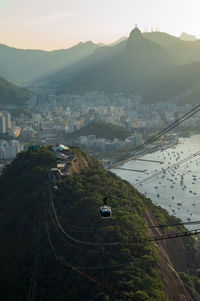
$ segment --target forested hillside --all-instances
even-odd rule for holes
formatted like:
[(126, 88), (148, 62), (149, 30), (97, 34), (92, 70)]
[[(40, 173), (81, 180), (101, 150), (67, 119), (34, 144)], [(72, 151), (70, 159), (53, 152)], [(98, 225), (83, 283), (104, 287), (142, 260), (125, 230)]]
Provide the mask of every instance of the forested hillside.
[(31, 93), (26, 89), (21, 88), (5, 80), (4, 78), (0, 77), (0, 105), (3, 104), (13, 104), (20, 105), (25, 104), (26, 99), (27, 100)]
[(112, 140), (115, 138), (117, 138), (123, 140), (132, 134), (131, 133), (129, 130), (117, 125), (104, 123), (92, 123), (89, 125), (79, 130), (74, 133), (68, 135), (72, 138), (75, 138), (80, 136), (95, 135), (96, 135), (96, 138), (105, 138), (111, 140)]
[[(80, 150), (74, 147), (70, 150), (76, 154), (75, 164), (79, 168), (74, 175), (65, 176), (57, 182), (57, 190), (53, 189), (47, 181), (48, 170), (56, 165), (56, 154), (46, 147), (39, 150), (33, 150), (20, 153), (15, 161), (6, 167), (0, 180), (0, 202), (1, 222), (0, 233), (1, 237), (0, 248), (0, 260), (1, 270), (0, 277), (1, 285), (0, 296), (1, 300), (25, 300), (36, 292), (36, 300), (106, 300), (122, 300), (110, 292), (96, 285), (78, 272), (77, 269), (97, 279), (136, 300), (162, 301), (167, 300), (181, 300), (181, 294), (185, 294), (187, 300), (198, 300), (199, 296), (195, 289), (196, 281), (192, 282), (193, 288), (183, 283), (179, 277), (175, 276), (176, 271), (171, 272), (170, 264), (163, 259), (167, 271), (172, 277), (171, 283), (172, 287), (171, 292), (167, 290), (163, 282), (159, 251), (162, 245), (144, 241), (154, 234), (146, 228), (148, 221), (145, 217), (148, 213), (159, 223), (175, 223), (177, 219), (168, 215), (166, 211), (154, 205), (128, 183), (112, 173), (105, 170), (96, 161)], [(184, 239), (180, 239), (183, 247), (182, 260), (187, 256), (191, 259), (198, 256), (195, 240), (190, 237)], [(102, 219), (99, 214), (99, 208), (105, 195), (108, 199), (112, 210), (112, 218), (108, 220)], [(187, 262), (183, 272), (188, 273), (188, 267), (195, 273), (195, 268)], [(88, 163), (86, 168), (80, 164), (84, 158)], [(183, 226), (177, 226), (176, 231), (184, 230)], [(61, 263), (56, 260), (57, 254), (62, 258)], [(175, 231), (170, 228), (165, 228), (164, 232)], [(170, 293), (175, 295), (173, 299), (169, 299)]]

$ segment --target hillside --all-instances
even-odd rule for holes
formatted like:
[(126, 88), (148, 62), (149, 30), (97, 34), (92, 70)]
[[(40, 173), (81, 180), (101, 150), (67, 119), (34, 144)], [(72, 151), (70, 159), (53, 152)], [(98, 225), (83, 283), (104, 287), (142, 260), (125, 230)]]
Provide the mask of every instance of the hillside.
[(152, 91), (156, 89), (165, 77), (163, 70), (168, 70), (169, 66), (168, 57), (166, 51), (157, 44), (143, 37), (140, 31), (136, 27), (130, 34), (129, 39), (114, 46), (101, 48), (86, 60), (82, 60), (79, 64), (75, 64), (71, 68), (65, 69), (49, 77), (47, 81), (55, 84), (58, 88), (58, 93), (63, 93), (75, 91), (94, 90), (99, 89), (109, 93), (118, 92), (123, 92), (127, 94), (136, 93), (147, 96)]
[(200, 40), (188, 41), (186, 41), (163, 32), (151, 32), (149, 33), (144, 33), (143, 36), (148, 39), (158, 44), (166, 50), (169, 56), (170, 60), (172, 64), (184, 65), (200, 61)]
[[(36, 286), (36, 300), (120, 300), (115, 295), (95, 285), (76, 271), (81, 271), (128, 295), (138, 301), (146, 300), (150, 301), (179, 300), (197, 301), (200, 297), (195, 290), (195, 279), (192, 283), (193, 287), (190, 287), (181, 280), (176, 270), (185, 273), (185, 279), (190, 279), (189, 270), (195, 273), (195, 265), (199, 264), (194, 240), (189, 237), (184, 239), (179, 238), (176, 242), (176, 246), (181, 253), (177, 254), (170, 250), (171, 242), (158, 243), (142, 242), (150, 236), (159, 234), (149, 232), (144, 226), (151, 223), (173, 223), (177, 221), (176, 217), (169, 216), (166, 211), (154, 205), (127, 182), (100, 167), (99, 163), (77, 148), (69, 149), (77, 155), (70, 169), (76, 164), (76, 170), (57, 182), (58, 188), (52, 192), (47, 181), (48, 168), (55, 166), (55, 153), (45, 148), (20, 153), (16, 159), (4, 171), (0, 181), (0, 207), (2, 228), (0, 226), (1, 242), (0, 240), (1, 289), (0, 294), (1, 300), (21, 301), (33, 296)], [(109, 204), (112, 208), (112, 219), (104, 220), (99, 217), (98, 209), (106, 195), (109, 200)], [(64, 231), (59, 231), (54, 214), (54, 205), (57, 217)], [(56, 260), (58, 253), (61, 261), (65, 266)], [(175, 230), (184, 230), (181, 225)], [(106, 245), (106, 243), (117, 243), (117, 245)], [(165, 233), (174, 230), (166, 228)], [(183, 263), (178, 265), (180, 256)]]
[(80, 43), (70, 48), (51, 51), (18, 49), (13, 47), (10, 47), (6, 45), (0, 44), (0, 76), (2, 76), (8, 80), (17, 84), (25, 83), (29, 83), (53, 72), (55, 72), (76, 62), (84, 58), (93, 53), (93, 51), (99, 46), (89, 41), (84, 43), (80, 42)]
[(131, 132), (127, 129), (123, 128), (123, 127), (112, 124), (100, 123), (93, 123), (73, 133), (69, 134), (69, 137), (74, 138), (81, 136), (94, 135), (96, 135), (96, 138), (105, 138), (109, 140), (113, 140), (115, 138), (122, 140), (126, 139), (127, 137), (131, 135)]
[(23, 105), (30, 95), (30, 92), (26, 89), (21, 88), (5, 80), (4, 78), (0, 77), (0, 105), (9, 104)]
[(197, 39), (194, 35), (188, 34), (184, 32), (178, 37), (181, 39), (185, 41), (196, 41)]
[[(183, 99), (182, 94), (188, 95), (189, 91), (195, 90), (200, 83), (199, 77), (200, 55), (200, 47), (199, 40), (190, 42), (181, 40), (165, 33), (155, 32), (142, 34), (137, 27), (131, 33), (127, 39), (116, 45), (108, 47), (102, 47), (98, 49), (86, 59), (80, 61), (80, 62), (51, 75), (43, 80), (43, 85), (51, 83), (56, 85), (58, 94), (96, 90), (102, 90), (108, 93), (122, 92), (127, 95), (136, 94), (143, 96), (145, 102), (164, 101), (175, 97), (179, 101), (187, 102), (187, 98)], [(196, 102), (196, 97), (191, 94), (189, 102)], [(190, 79), (186, 82), (186, 78)]]

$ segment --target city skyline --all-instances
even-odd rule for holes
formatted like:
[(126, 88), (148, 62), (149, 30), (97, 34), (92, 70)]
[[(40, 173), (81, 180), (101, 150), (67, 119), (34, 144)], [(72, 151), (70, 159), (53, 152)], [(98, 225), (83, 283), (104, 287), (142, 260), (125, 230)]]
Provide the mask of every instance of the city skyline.
[(0, 43), (19, 48), (53, 50), (55, 49), (68, 48), (80, 42), (91, 40), (95, 43), (111, 43), (123, 36), (127, 36), (134, 27), (136, 23), (142, 32), (148, 28), (150, 32), (153, 26), (155, 30), (158, 26), (160, 31), (168, 33), (175, 36), (179, 36), (183, 31), (195, 35), (198, 39), (200, 36), (198, 29), (198, 13), (200, 6), (199, 0), (192, 0), (189, 2), (185, 0), (166, 1), (162, 0), (141, 0), (139, 3), (134, 0), (126, 0), (126, 4), (123, 0), (118, 0), (117, 3), (113, 0), (97, 2), (97, 0), (84, 0), (84, 2), (68, 0), (59, 0), (51, 3), (47, 0), (35, 0), (34, 2), (30, 0), (1, 0), (0, 5), (0, 26), (1, 30)]

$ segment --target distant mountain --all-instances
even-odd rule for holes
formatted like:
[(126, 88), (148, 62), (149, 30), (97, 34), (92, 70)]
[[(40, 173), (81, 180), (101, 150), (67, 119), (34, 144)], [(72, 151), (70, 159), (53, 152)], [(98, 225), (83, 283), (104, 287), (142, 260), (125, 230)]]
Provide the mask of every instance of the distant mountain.
[(57, 71), (62, 68), (67, 67), (84, 58), (92, 54), (99, 46), (90, 41), (83, 43), (81, 42), (73, 47), (66, 49), (57, 50), (51, 51), (18, 49), (4, 45), (0, 44), (0, 76), (2, 76), (8, 80), (13, 82), (17, 84), (26, 83), (36, 80), (49, 74)]
[(200, 40), (192, 41), (184, 41), (179, 38), (173, 36), (163, 32), (152, 32), (148, 33), (144, 33), (143, 36), (148, 39), (158, 44), (165, 49), (168, 53), (170, 60), (171, 64), (183, 64), (181, 65), (192, 63), (198, 61), (200, 61)]
[(92, 90), (99, 89), (108, 92), (123, 92), (128, 94), (133, 93), (138, 93), (146, 96), (155, 89), (164, 76), (163, 71), (169, 69), (169, 60), (167, 52), (157, 44), (144, 37), (137, 27), (130, 34), (128, 39), (116, 45), (108, 47), (103, 47), (95, 51), (93, 55), (79, 63), (75, 64), (69, 68), (65, 68), (61, 71), (49, 77), (47, 81), (57, 85), (60, 93), (71, 92), (69, 91)]
[(179, 36), (179, 39), (186, 41), (195, 41), (198, 39), (193, 35), (188, 34), (184, 32)]
[(112, 43), (108, 45), (112, 46), (116, 45), (128, 39), (126, 38), (128, 37), (122, 37)]
[(174, 99), (186, 102), (197, 102), (198, 94), (200, 83), (200, 40), (192, 42), (186, 42), (165, 33), (158, 32), (146, 33), (142, 34), (138, 28), (135, 28), (130, 34), (129, 38), (114, 46), (107, 46), (96, 49), (92, 55), (71, 66), (53, 74), (44, 80), (44, 83), (55, 84), (58, 89), (58, 93), (65, 93), (96, 90), (102, 90), (108, 93), (122, 92), (128, 95), (137, 93), (142, 96), (146, 102)]
[(200, 62), (194, 63), (183, 66), (177, 66), (170, 71), (167, 75), (164, 82), (149, 96), (150, 99), (154, 99), (156, 101), (172, 100), (181, 102), (182, 103), (189, 103), (200, 104)]
[(18, 105), (24, 104), (30, 95), (30, 92), (26, 89), (21, 88), (5, 80), (4, 78), (0, 77), (0, 105), (9, 104), (20, 104)]

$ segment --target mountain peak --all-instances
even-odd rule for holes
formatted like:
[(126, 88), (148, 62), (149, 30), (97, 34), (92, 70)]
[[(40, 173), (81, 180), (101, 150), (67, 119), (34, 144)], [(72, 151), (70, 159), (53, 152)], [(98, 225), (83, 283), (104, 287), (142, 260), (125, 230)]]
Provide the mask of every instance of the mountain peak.
[(143, 37), (141, 32), (137, 26), (135, 26), (135, 28), (131, 31), (128, 39), (131, 40), (140, 38), (144, 38)]
[(184, 41), (194, 41), (198, 39), (193, 35), (189, 34), (188, 34), (184, 32), (179, 36), (179, 40), (180, 39)]
[(133, 49), (136, 47), (137, 49), (138, 45), (140, 47), (142, 43), (146, 41), (146, 40), (143, 36), (141, 32), (137, 26), (135, 26), (135, 28), (131, 31), (129, 36), (127, 40), (127, 50), (129, 53), (133, 53)]

